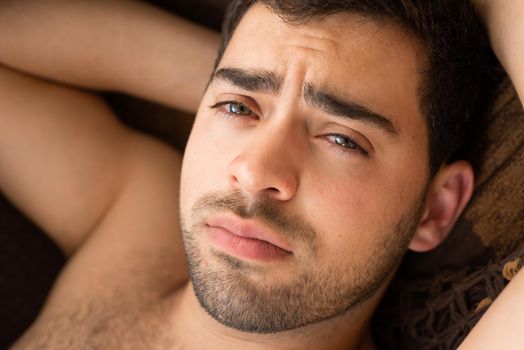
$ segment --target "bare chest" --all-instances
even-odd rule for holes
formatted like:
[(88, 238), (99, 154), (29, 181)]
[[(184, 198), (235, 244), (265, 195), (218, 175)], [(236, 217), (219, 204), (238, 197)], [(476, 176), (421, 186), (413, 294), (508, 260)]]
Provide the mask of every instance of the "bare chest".
[(130, 306), (126, 309), (115, 308), (107, 305), (78, 305), (58, 313), (54, 313), (44, 319), (39, 320), (14, 346), (12, 350), (23, 349), (51, 349), (55, 350), (68, 349), (183, 349), (182, 345), (174, 338), (171, 331), (172, 325), (167, 311), (169, 307), (161, 302), (139, 307)]

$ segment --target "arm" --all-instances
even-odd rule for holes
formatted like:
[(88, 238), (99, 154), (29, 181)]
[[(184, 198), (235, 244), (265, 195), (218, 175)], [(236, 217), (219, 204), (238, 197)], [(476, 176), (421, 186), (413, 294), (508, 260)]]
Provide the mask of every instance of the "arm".
[[(522, 327), (524, 312), (524, 271), (520, 271), (498, 297), (460, 346), (459, 350), (506, 349), (522, 349), (524, 342), (524, 334)], [(486, 24), (494, 51), (509, 75), (522, 101), (524, 94), (524, 2), (520, 0), (477, 0), (476, 5), (480, 14)]]
[(487, 27), (493, 49), (512, 81), (522, 101), (524, 97), (524, 2), (519, 0), (473, 0), (476, 6), (480, 15), (484, 21)]
[(122, 191), (130, 165), (128, 147), (135, 135), (117, 122), (109, 108), (97, 97), (53, 83), (41, 81), (0, 66), (0, 189), (11, 201), (50, 235), (66, 254), (71, 254), (95, 227)]
[[(96, 96), (47, 81), (39, 80), (0, 66), (0, 190), (53, 238), (65, 253), (72, 256), (55, 283), (42, 311), (30, 330), (13, 348), (31, 349), (60, 348), (84, 348), (91, 336), (98, 340), (99, 335), (89, 331), (96, 329), (119, 329), (120, 318), (112, 318), (125, 308), (133, 322), (139, 322), (137, 310), (158, 310), (151, 301), (163, 300), (188, 279), (180, 231), (178, 198), (181, 157), (174, 149), (158, 141), (125, 128), (115, 119), (107, 106)], [(74, 344), (64, 342), (64, 335), (72, 331), (78, 336)], [(88, 330), (85, 338), (80, 337), (84, 330)]]
[(523, 348), (524, 340), (524, 333), (522, 330), (522, 317), (524, 314), (524, 271), (520, 271), (498, 297), (483, 316), (479, 322), (473, 329), (459, 348), (461, 350), (485, 350), (498, 349), (515, 350)]
[[(117, 122), (109, 108), (95, 96), (51, 82), (32, 78), (0, 65), (0, 190), (28, 216), (47, 232), (66, 254), (71, 254), (96, 228), (129, 186), (136, 173), (137, 164), (148, 158), (171, 152), (157, 151), (163, 148), (130, 131)], [(191, 110), (196, 108), (198, 97), (207, 80), (214, 52), (201, 57), (208, 50), (215, 51), (214, 43), (200, 45), (188, 30), (193, 26), (139, 2), (95, 0), (84, 1), (52, 0), (0, 0), (0, 61), (19, 70), (87, 87), (127, 91)], [(195, 50), (195, 65), (188, 65), (191, 50)], [(180, 162), (175, 154), (164, 163)], [(141, 147), (152, 151), (139, 157)]]
[(137, 1), (105, 0), (75, 1), (63, 0), (6, 0), (0, 2), (0, 63), (7, 66), (53, 80), (92, 89), (118, 91), (141, 97), (189, 112), (196, 110), (210, 75), (219, 42), (219, 34), (203, 28), (151, 6)]

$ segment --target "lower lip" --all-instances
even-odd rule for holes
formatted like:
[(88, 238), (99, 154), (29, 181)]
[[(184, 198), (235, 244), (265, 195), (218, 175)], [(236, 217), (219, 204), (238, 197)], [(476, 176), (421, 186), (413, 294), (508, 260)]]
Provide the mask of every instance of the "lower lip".
[(208, 229), (210, 241), (216, 248), (228, 254), (242, 259), (262, 261), (267, 262), (280, 260), (292, 254), (290, 252), (265, 241), (238, 236), (223, 228), (219, 227), (213, 227), (209, 226)]

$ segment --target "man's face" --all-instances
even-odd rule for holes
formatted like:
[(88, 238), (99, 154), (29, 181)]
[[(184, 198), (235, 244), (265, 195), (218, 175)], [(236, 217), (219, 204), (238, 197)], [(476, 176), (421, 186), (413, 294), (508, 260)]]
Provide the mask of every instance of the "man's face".
[(428, 178), (428, 153), (426, 126), (419, 107), (420, 68), (424, 59), (418, 43), (398, 27), (373, 22), (351, 14), (342, 14), (296, 26), (289, 26), (262, 5), (255, 5), (242, 19), (203, 99), (186, 151), (182, 173), (181, 212), (184, 238), (195, 292), (206, 311), (223, 324), (244, 331), (268, 333), (291, 329), (337, 316), (366, 301), (384, 285), (402, 257), (419, 222)]

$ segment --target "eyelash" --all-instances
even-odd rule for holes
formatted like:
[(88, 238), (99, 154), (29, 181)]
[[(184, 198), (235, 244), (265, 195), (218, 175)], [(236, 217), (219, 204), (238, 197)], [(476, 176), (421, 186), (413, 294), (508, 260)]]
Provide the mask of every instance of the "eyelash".
[[(214, 105), (210, 106), (210, 108), (215, 110), (219, 113), (226, 117), (231, 118), (240, 119), (244, 119), (247, 117), (254, 117), (258, 119), (258, 116), (255, 114), (253, 112), (248, 106), (243, 103), (235, 101), (223, 101), (225, 102), (220, 102)], [(231, 112), (228, 111), (223, 107), (228, 105), (238, 105), (246, 107), (251, 113), (250, 115), (244, 115)]]
[[(329, 142), (330, 146), (334, 148), (334, 150), (343, 154), (347, 154), (357, 152), (365, 158), (369, 158), (369, 152), (365, 150), (362, 146), (352, 138), (346, 135), (340, 134), (328, 134), (320, 136), (325, 139)], [(355, 147), (346, 147), (339, 144), (335, 141), (330, 141), (329, 138), (335, 138), (340, 137), (346, 139), (348, 143), (352, 144)]]
[[(369, 158), (369, 152), (365, 150), (362, 146), (352, 138), (346, 135), (333, 133), (320, 136), (329, 142), (330, 146), (336, 151), (341, 153), (345, 155), (352, 153), (357, 152), (365, 158)], [(258, 117), (248, 106), (243, 103), (235, 101), (223, 101), (215, 104), (209, 107), (222, 115), (228, 118), (241, 119), (246, 119), (246, 117), (254, 117), (258, 119)], [(248, 115), (244, 115), (231, 112), (228, 111), (223, 107), (228, 105), (236, 105), (243, 106), (248, 109), (251, 113)], [(330, 141), (329, 138), (335, 138), (340, 137), (346, 139), (348, 143), (354, 145), (354, 147), (346, 147), (339, 144), (335, 141)]]

